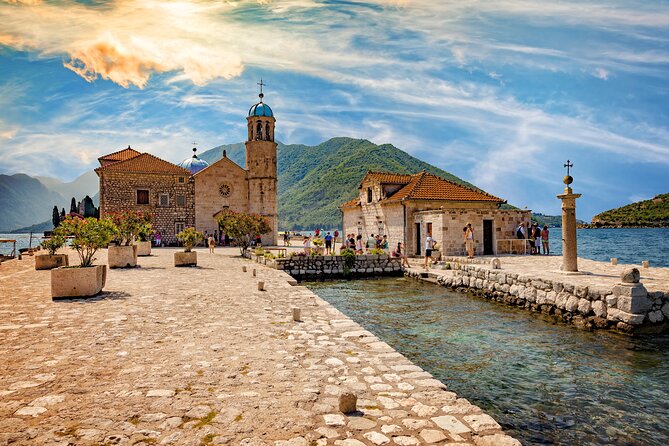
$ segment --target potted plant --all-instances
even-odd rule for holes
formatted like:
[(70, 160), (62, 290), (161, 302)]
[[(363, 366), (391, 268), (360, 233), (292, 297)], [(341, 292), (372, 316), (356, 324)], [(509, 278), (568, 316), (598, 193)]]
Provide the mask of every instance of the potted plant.
[(147, 218), (140, 226), (137, 236), (137, 240), (135, 243), (137, 246), (137, 256), (151, 256), (151, 242), (150, 238), (154, 231), (153, 231), (150, 217)]
[(181, 241), (184, 248), (184, 252), (174, 252), (174, 260), (175, 266), (197, 266), (197, 252), (191, 250), (198, 243), (204, 239), (203, 233), (195, 230), (193, 227), (189, 227), (177, 234), (177, 239)]
[(322, 255), (323, 253), (324, 239), (319, 237), (315, 237), (312, 241), (315, 247), (315, 248), (312, 249), (312, 253), (315, 253), (315, 255)]
[(116, 229), (111, 219), (103, 219), (72, 217), (66, 217), (59, 227), (62, 235), (72, 237), (71, 246), (78, 254), (80, 261), (79, 266), (55, 268), (51, 270), (51, 293), (53, 298), (64, 298), (94, 296), (102, 290), (106, 281), (106, 265), (93, 265), (94, 256), (98, 250), (107, 246), (114, 235)]
[(110, 268), (128, 268), (135, 267), (137, 263), (137, 247), (134, 243), (143, 227), (146, 222), (146, 215), (140, 211), (123, 211), (110, 214), (111, 219), (115, 227), (114, 241), (114, 245), (110, 245), (108, 251), (108, 264)]
[(56, 268), (69, 265), (68, 254), (57, 254), (57, 250), (65, 245), (65, 239), (57, 228), (52, 233), (50, 238), (41, 242), (41, 246), (49, 253), (35, 256), (35, 270), (44, 270)]

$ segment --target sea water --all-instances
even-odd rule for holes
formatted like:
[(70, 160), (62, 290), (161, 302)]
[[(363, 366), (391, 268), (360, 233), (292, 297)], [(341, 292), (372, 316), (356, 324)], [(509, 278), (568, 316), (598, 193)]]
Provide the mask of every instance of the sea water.
[(498, 303), (451, 291), (436, 285), (403, 278), (314, 283), (305, 284), (314, 292), (446, 384), (448, 388), (477, 405), (496, 419), (509, 434), (519, 439), (525, 445), (565, 445), (666, 446), (669, 442), (669, 335), (654, 335), (631, 337), (604, 331), (588, 332), (557, 321), (549, 316), (524, 312)]

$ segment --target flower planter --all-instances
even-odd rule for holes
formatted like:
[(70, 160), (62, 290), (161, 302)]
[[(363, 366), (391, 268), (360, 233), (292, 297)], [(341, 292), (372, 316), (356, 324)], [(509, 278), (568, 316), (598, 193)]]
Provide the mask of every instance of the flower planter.
[(137, 243), (136, 241), (137, 249), (137, 255), (140, 256), (150, 256), (151, 254), (151, 242), (149, 241), (138, 241)]
[(130, 246), (110, 246), (108, 249), (108, 263), (110, 268), (126, 268), (135, 267), (137, 263), (137, 245), (132, 245)]
[(105, 286), (107, 269), (106, 265), (95, 265), (90, 267), (74, 267), (68, 268), (62, 267), (51, 270), (51, 293), (53, 299), (61, 298), (82, 297), (96, 296)]
[(183, 266), (197, 266), (197, 252), (192, 251), (190, 252), (174, 252), (174, 263), (176, 267)]
[(35, 270), (47, 270), (56, 268), (60, 267), (69, 266), (69, 260), (67, 254), (58, 254), (52, 255), (45, 254), (41, 255), (35, 255)]

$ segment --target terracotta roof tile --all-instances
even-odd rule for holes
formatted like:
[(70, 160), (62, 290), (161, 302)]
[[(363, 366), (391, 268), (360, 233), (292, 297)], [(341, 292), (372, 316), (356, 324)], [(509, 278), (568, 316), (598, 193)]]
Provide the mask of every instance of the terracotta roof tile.
[(359, 198), (357, 197), (353, 199), (346, 202), (341, 205), (340, 204), (340, 208), (347, 207), (355, 207), (360, 205)]
[(382, 172), (368, 171), (367, 175), (363, 179), (363, 181), (369, 179), (382, 183), (401, 184), (406, 184), (410, 182), (412, 178), (412, 174), (401, 174), (389, 172)]
[(481, 201), (503, 203), (502, 199), (494, 196), (485, 192), (475, 190), (442, 178), (427, 172), (422, 172), (411, 176), (411, 180), (401, 189), (386, 199), (385, 202), (399, 201), (405, 199), (434, 200), (465, 201)]
[(129, 147), (127, 148), (98, 158), (99, 162), (106, 161), (124, 161), (135, 157), (140, 155), (141, 153)]
[(191, 175), (190, 171), (157, 157), (148, 153), (144, 153), (137, 156), (124, 160), (105, 165), (95, 169), (96, 172), (107, 171), (145, 173), (162, 173), (182, 175)]

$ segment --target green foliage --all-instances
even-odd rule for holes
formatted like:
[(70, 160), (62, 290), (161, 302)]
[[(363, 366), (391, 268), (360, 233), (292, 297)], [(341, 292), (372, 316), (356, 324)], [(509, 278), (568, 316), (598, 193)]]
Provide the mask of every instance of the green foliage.
[(87, 267), (91, 266), (96, 252), (100, 249), (107, 247), (116, 232), (116, 228), (113, 222), (110, 218), (99, 219), (91, 218), (84, 219), (77, 217), (66, 217), (61, 223), (59, 230), (60, 234), (73, 237), (71, 244), (72, 248), (76, 250), (80, 259), (80, 267)]
[(198, 243), (204, 240), (204, 233), (197, 231), (192, 227), (188, 227), (176, 235), (178, 240), (182, 243), (184, 248), (184, 252), (191, 252), (192, 248)]
[(57, 206), (54, 206), (52, 212), (52, 223), (54, 228), (57, 228), (60, 224), (60, 214)]
[(55, 255), (58, 249), (59, 249), (65, 245), (65, 239), (61, 233), (62, 232), (57, 229), (52, 232), (51, 237), (41, 242), (41, 246), (48, 251), (49, 255)]
[(355, 264), (356, 259), (355, 250), (347, 248), (340, 252), (341, 257), (343, 258), (344, 266), (344, 276), (347, 277), (350, 275), (351, 269)]
[(239, 247), (242, 254), (250, 245), (253, 237), (267, 233), (272, 230), (266, 217), (261, 216), (257, 214), (249, 214), (227, 210), (222, 212), (218, 219), (219, 228), (227, 235), (235, 239)]
[(257, 248), (254, 250), (254, 254), (258, 256), (263, 256), (265, 252), (263, 249), (264, 248), (259, 247), (261, 248)]
[(314, 237), (312, 240), (312, 242), (315, 246), (320, 247), (324, 246), (324, 239), (319, 237)]
[(116, 228), (114, 236), (115, 241), (120, 245), (129, 246), (136, 240), (141, 232), (147, 232), (147, 224), (150, 229), (151, 221), (151, 215), (138, 211), (121, 211), (123, 212), (111, 213), (108, 215), (112, 220)]
[(138, 240), (144, 242), (149, 241), (151, 237), (154, 233), (153, 227), (150, 218), (140, 224), (139, 230), (137, 234)]
[(609, 226), (634, 227), (638, 226), (651, 227), (669, 227), (669, 194), (661, 194), (651, 199), (630, 204), (619, 208), (606, 211), (594, 216), (591, 222), (596, 226)]
[(79, 210), (77, 204), (76, 200), (73, 196), (71, 199), (70, 208), (70, 213), (78, 213)]
[[(280, 227), (286, 229), (333, 228), (341, 225), (341, 215), (338, 208), (341, 204), (355, 197), (359, 191), (357, 187), (368, 170), (397, 172), (402, 173), (415, 173), (425, 170), (457, 183), (472, 187), (472, 185), (453, 175), (418, 159), (389, 144), (377, 145), (365, 140), (340, 137), (331, 139), (316, 146), (278, 144), (277, 154), (278, 172), (278, 184)], [(211, 149), (199, 157), (211, 163), (219, 159), (223, 149), (227, 149), (228, 157), (242, 167), (245, 163), (245, 153), (244, 144), (234, 144)]]
[(276, 257), (273, 253), (269, 252), (265, 252), (264, 255), (265, 258), (268, 259), (275, 259)]
[(386, 252), (382, 249), (378, 248), (374, 248), (369, 250), (369, 254), (372, 255), (386, 255)]
[(94, 205), (93, 201), (90, 196), (86, 195), (84, 199), (82, 201), (84, 209), (84, 211), (83, 216), (87, 218), (88, 217), (94, 217), (96, 214), (96, 208)]

